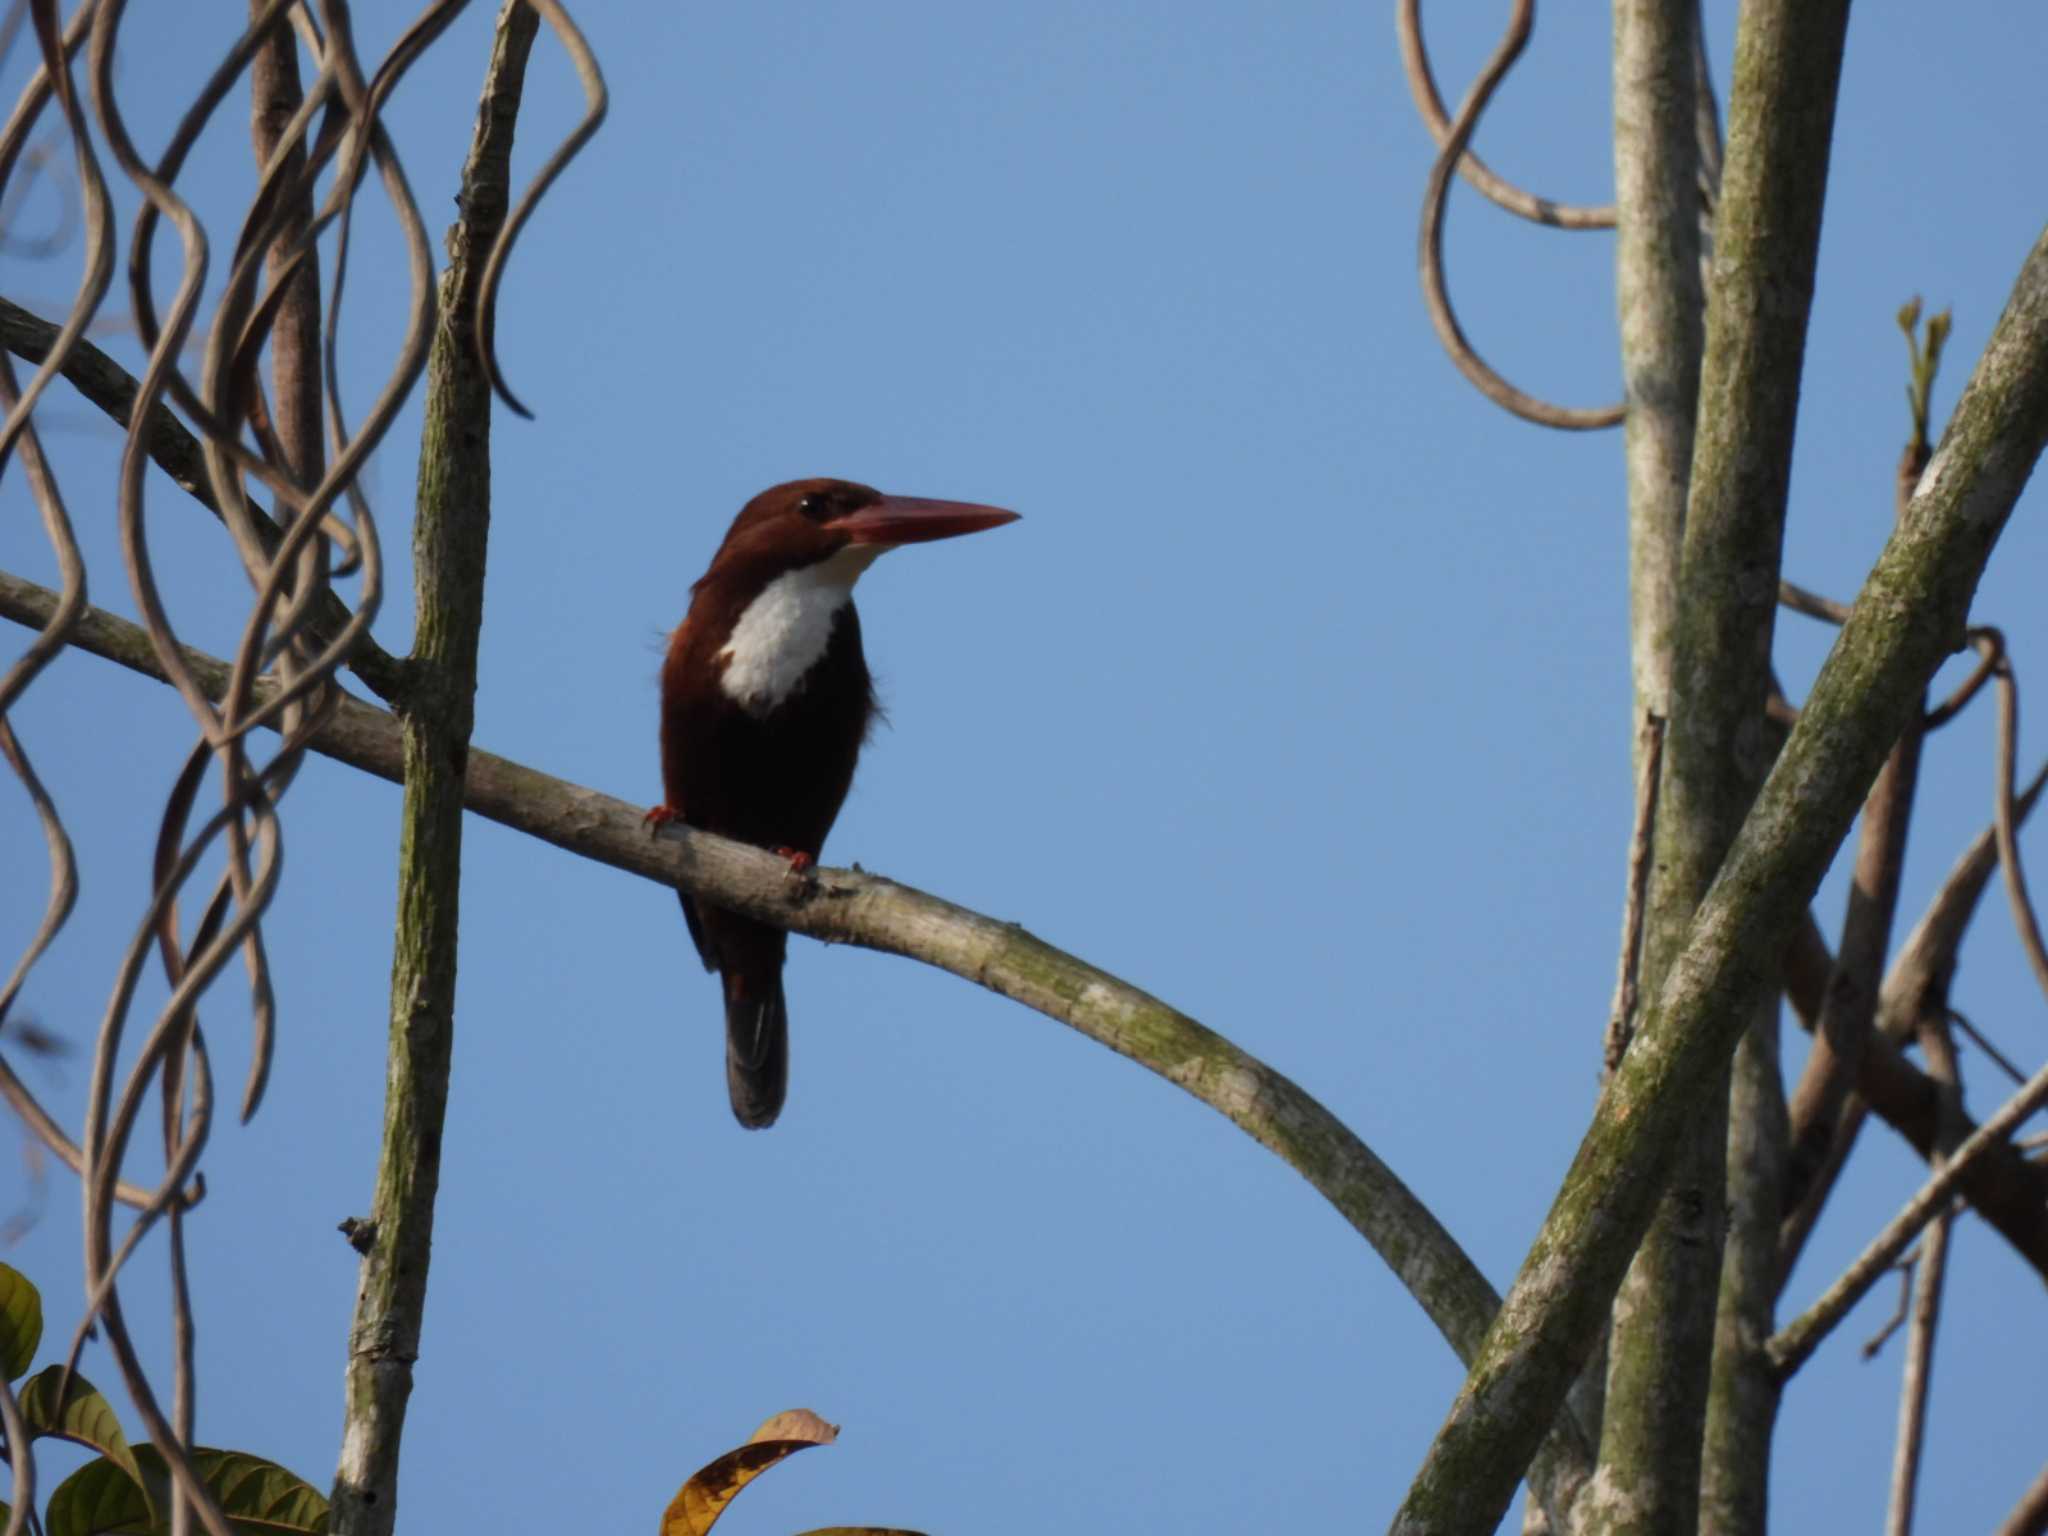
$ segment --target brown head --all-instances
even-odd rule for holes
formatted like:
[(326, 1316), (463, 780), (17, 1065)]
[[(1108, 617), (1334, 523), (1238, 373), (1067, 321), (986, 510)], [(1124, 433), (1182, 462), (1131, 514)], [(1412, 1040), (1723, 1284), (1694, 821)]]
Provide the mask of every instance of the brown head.
[(764, 583), (782, 572), (816, 564), (850, 549), (862, 552), (848, 562), (861, 566), (898, 545), (940, 539), (992, 528), (1018, 519), (1017, 513), (983, 505), (887, 495), (868, 486), (828, 477), (784, 482), (753, 497), (736, 517), (703, 580), (747, 579)]

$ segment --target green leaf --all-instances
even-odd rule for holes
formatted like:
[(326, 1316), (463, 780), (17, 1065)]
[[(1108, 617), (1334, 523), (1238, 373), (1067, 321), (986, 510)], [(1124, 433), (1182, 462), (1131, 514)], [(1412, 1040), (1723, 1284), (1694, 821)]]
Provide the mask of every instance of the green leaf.
[(82, 1375), (73, 1372), (61, 1404), (55, 1398), (63, 1371), (61, 1363), (49, 1366), (25, 1383), (20, 1391), (20, 1405), (32, 1438), (49, 1437), (68, 1440), (96, 1451), (123, 1470), (140, 1487), (144, 1482), (143, 1475), (109, 1402)]
[(204, 1481), (239, 1530), (254, 1532), (322, 1533), (327, 1529), (329, 1501), (317, 1489), (278, 1464), (243, 1453), (201, 1449), (194, 1454)]
[(119, 1465), (103, 1458), (87, 1463), (57, 1486), (46, 1505), (45, 1526), (49, 1536), (85, 1536), (98, 1532), (147, 1532), (154, 1524), (153, 1507), (142, 1486)]
[[(143, 1444), (133, 1448), (144, 1482), (137, 1483), (115, 1463), (104, 1459), (92, 1462), (64, 1481), (50, 1497), (46, 1519), (49, 1536), (163, 1536), (169, 1522), (158, 1522), (153, 1510), (168, 1507), (170, 1476), (166, 1463), (154, 1446)], [(314, 1535), (327, 1530), (328, 1502), (316, 1489), (275, 1463), (243, 1453), (200, 1448), (192, 1456), (202, 1480), (228, 1516), (233, 1529), (249, 1536)]]
[(41, 1298), (37, 1289), (23, 1274), (0, 1262), (0, 1377), (11, 1383), (27, 1372), (41, 1339), (43, 1327)]

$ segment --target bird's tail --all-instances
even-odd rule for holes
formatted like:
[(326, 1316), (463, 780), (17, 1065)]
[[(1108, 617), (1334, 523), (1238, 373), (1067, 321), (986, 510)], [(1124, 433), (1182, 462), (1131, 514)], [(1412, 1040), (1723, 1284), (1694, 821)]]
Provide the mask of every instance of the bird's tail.
[(774, 1123), (785, 1100), (788, 1065), (788, 1024), (780, 965), (764, 974), (729, 971), (723, 975), (727, 1037), (727, 1076), (731, 1105), (737, 1121), (746, 1128), (766, 1128)]

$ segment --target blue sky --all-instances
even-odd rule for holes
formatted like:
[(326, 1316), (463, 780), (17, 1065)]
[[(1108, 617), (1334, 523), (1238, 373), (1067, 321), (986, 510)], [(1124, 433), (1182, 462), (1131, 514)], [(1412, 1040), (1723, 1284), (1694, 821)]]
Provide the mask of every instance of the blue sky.
[[(1427, 331), (1412, 265), (1428, 145), (1400, 79), (1387, 6), (1140, 4), (583, 7), (614, 96), (610, 121), (529, 227), (500, 304), (500, 356), (537, 422), (500, 415), (478, 745), (632, 800), (656, 799), (655, 682), (661, 639), (738, 505), (772, 481), (820, 473), (1021, 510), (1014, 529), (893, 555), (860, 585), (866, 644), (890, 712), (826, 851), (1031, 929), (1175, 1003), (1295, 1078), (1352, 1125), (1437, 1211), (1499, 1285), (1511, 1278), (1587, 1120), (1613, 977), (1629, 805), (1623, 476), (1618, 435), (1560, 436), (1506, 418), (1464, 386)], [(683, 1477), (782, 1407), (812, 1406), (846, 1431), (752, 1487), (728, 1519), (735, 1536), (858, 1520), (943, 1530), (1373, 1528), (1389, 1517), (1461, 1378), (1451, 1353), (1361, 1240), (1298, 1177), (1176, 1089), (1018, 1006), (903, 961), (796, 941), (788, 977), (794, 1058), (788, 1111), (767, 1135), (741, 1133), (724, 1108), (717, 1001), (667, 893), (475, 820), (468, 827), (456, 1071), (427, 1325), (407, 1441), (402, 1517), (412, 1529), (646, 1528)], [(333, 1226), (367, 1210), (380, 1110), (398, 792), (315, 760), (286, 801), (287, 879), (268, 920), (283, 1040), (264, 1112), (216, 1135), (191, 1240), (200, 1306), (202, 1434), (330, 1480), (355, 1261)], [(1852, 23), (1792, 493), (1786, 574), (1846, 600), (1887, 533), (1907, 373), (1892, 313), (1916, 291), (1956, 312), (1937, 413), (1950, 407), (2042, 217), (2038, 80), (2048, 12), (1965, 6), (1917, 32), (1875, 6)], [(169, 691), (70, 656), (16, 713), (79, 843), (85, 892), (25, 1006), (85, 1048), (146, 891), (148, 843), (190, 733)], [(1994, 1523), (2038, 1470), (2048, 1377), (2037, 1280), (1982, 1223), (1961, 1223), (1936, 1379), (1925, 1498), (1954, 1530)], [(1534, 393), (1594, 405), (1617, 391), (1609, 237), (1530, 230), (1459, 189), (1449, 218), (1450, 274), (1468, 331), (1503, 372)], [(1781, 1418), (1772, 1490), (1786, 1529), (1873, 1525), (1890, 1452), (1899, 1357), (1855, 1358), (1893, 1300), (1883, 1289), (1797, 1379)], [(1610, 191), (1606, 12), (1556, 5), (1478, 140), (1491, 164), (1551, 197), (1598, 202)], [(437, 242), (465, 146), (492, 15), (475, 6), (408, 80), (388, 119)], [(1906, 876), (1906, 922), (1990, 813), (1990, 714), (1981, 708), (1930, 745)], [(182, 632), (217, 651), (231, 643), (247, 591), (204, 515), (159, 482), (150, 521)], [(122, 50), (137, 140), (154, 147), (228, 36), (167, 7), (135, 7)], [(1786, 1298), (1814, 1296), (1920, 1180), (1918, 1158), (1874, 1128)], [(79, 401), (48, 408), (101, 604), (131, 612), (110, 514), (114, 435)], [(360, 416), (394, 347), (403, 279), (390, 220), (369, 214), (352, 264), (344, 388)], [(2025, 1061), (2043, 1014), (1995, 893), (1965, 951), (1957, 1004)], [(2048, 657), (2040, 488), (2019, 508), (1976, 607), (2007, 630), (2024, 688)], [(408, 519), (417, 407), (378, 451), (367, 482), (397, 569), (379, 637), (409, 645)], [(52, 1174), (15, 1263), (68, 1324), (78, 1291), (73, 1187)], [(190, 174), (223, 260), (249, 170), (240, 102), (211, 129)], [(526, 176), (579, 109), (567, 64), (542, 44), (514, 172)], [(1495, 17), (1440, 7), (1430, 39), (1452, 98), (1493, 44)], [(0, 566), (50, 579), (18, 478), (0, 486)], [(77, 282), (73, 266), (0, 256), (0, 291), (53, 314)], [(1778, 662), (1795, 694), (1819, 665), (1827, 633), (1785, 616)], [(207, 1015), (223, 1080), (247, 1057), (233, 976)], [(32, 872), (41, 844), (18, 792), (0, 791), (0, 851)], [(35, 1081), (75, 1124), (88, 1066), (82, 1054)], [(0, 888), (0, 934), (32, 932), (42, 880)], [(132, 1278), (130, 1312), (153, 1318), (162, 1262), (150, 1250)], [(1713, 6), (1709, 36), (1724, 95), (1734, 7)], [(1970, 1054), (1970, 1105), (1982, 1115), (2000, 1086)], [(373, 56), (403, 17), (358, 23)]]

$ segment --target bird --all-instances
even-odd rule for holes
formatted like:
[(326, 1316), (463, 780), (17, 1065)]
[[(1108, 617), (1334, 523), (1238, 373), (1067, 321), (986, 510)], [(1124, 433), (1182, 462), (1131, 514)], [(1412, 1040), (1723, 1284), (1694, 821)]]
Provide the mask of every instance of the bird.
[[(735, 518), (704, 575), (693, 584), (686, 616), (670, 637), (661, 674), (659, 730), (664, 801), (646, 814), (650, 825), (675, 822), (773, 850), (799, 875), (814, 863), (845, 799), (878, 708), (851, 593), (856, 580), (878, 557), (896, 547), (986, 530), (1017, 520), (1019, 514), (992, 506), (889, 495), (852, 481), (815, 477), (778, 484), (751, 499)], [(765, 1128), (777, 1120), (787, 1092), (788, 1020), (783, 984), (786, 932), (678, 891), (684, 917), (703, 965), (721, 977), (727, 1040), (727, 1082), (733, 1114), (744, 1128)]]

